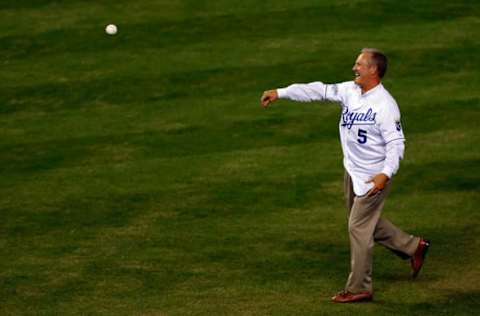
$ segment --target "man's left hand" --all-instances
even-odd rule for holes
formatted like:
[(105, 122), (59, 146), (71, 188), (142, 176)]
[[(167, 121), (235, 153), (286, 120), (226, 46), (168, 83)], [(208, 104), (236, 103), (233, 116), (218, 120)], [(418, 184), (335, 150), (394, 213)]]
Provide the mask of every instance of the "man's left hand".
[(368, 183), (373, 183), (374, 185), (372, 189), (368, 192), (368, 196), (372, 196), (376, 194), (378, 192), (383, 190), (385, 186), (389, 179), (390, 178), (386, 175), (382, 173), (381, 173), (374, 176), (367, 181), (365, 182)]

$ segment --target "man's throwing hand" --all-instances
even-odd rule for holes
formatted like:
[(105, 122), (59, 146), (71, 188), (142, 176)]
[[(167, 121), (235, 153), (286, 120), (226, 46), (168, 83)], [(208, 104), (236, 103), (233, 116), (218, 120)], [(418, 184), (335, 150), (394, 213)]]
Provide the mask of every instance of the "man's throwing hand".
[(262, 96), (261, 99), (261, 105), (264, 107), (268, 107), (270, 103), (271, 103), (277, 100), (278, 99), (278, 95), (277, 90), (267, 90), (269, 91), (264, 91)]
[(371, 180), (365, 182), (367, 183), (371, 183), (371, 181), (374, 185), (372, 189), (368, 192), (368, 196), (371, 196), (377, 193), (378, 192), (383, 190), (385, 186), (389, 179), (390, 178), (386, 175), (382, 173), (380, 173), (369, 179)]

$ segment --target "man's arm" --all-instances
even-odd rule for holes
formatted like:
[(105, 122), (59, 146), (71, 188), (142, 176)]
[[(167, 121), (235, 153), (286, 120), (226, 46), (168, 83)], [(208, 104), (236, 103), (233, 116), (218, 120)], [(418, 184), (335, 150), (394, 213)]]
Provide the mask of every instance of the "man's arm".
[(370, 179), (367, 183), (372, 182), (374, 185), (372, 189), (368, 193), (369, 196), (376, 194), (379, 191), (383, 190), (386, 184), (391, 177), (398, 171), (400, 162), (403, 158), (404, 152), (404, 140), (402, 139), (400, 140), (396, 140), (386, 144), (386, 156), (385, 160), (384, 167), (381, 173), (376, 175)]
[(269, 90), (264, 92), (261, 98), (261, 102), (262, 106), (266, 107), (279, 98), (302, 102), (322, 101), (325, 100), (336, 102), (341, 102), (344, 91), (344, 84), (325, 84), (321, 82), (314, 82), (306, 84), (293, 84), (287, 87), (274, 90)]
[(398, 139), (400, 140), (395, 140), (390, 142), (386, 144), (386, 156), (384, 166), (382, 173), (386, 175), (390, 178), (397, 172), (399, 168), (400, 162), (403, 158), (405, 145), (403, 139)]
[(385, 157), (384, 166), (381, 173), (371, 178), (368, 182), (373, 182), (374, 186), (369, 192), (369, 195), (372, 195), (384, 188), (388, 180), (398, 171), (400, 162), (403, 158), (405, 145), (404, 146), (405, 139), (400, 121), (400, 112), (397, 105), (395, 101), (394, 103), (387, 103), (377, 117), (379, 129), (385, 142)]

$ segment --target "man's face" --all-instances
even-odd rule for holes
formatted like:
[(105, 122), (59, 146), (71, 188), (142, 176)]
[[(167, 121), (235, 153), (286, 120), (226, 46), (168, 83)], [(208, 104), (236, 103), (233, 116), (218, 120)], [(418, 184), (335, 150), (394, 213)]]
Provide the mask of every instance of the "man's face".
[(370, 82), (376, 75), (376, 67), (370, 63), (370, 57), (369, 53), (361, 53), (358, 57), (352, 69), (355, 75), (355, 79), (354, 80), (357, 85), (362, 86), (366, 83)]

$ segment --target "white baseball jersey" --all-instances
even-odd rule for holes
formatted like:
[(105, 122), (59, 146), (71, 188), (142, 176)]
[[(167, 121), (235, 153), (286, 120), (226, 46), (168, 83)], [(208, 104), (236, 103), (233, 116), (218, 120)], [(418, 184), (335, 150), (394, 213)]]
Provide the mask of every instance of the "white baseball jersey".
[(352, 81), (335, 84), (325, 84), (321, 82), (315, 82), (307, 84), (294, 84), (282, 89), (277, 89), (278, 97), (302, 102), (319, 101), (326, 100), (340, 103), (342, 110), (339, 126), (341, 143), (344, 156), (343, 165), (352, 178), (355, 195), (361, 196), (365, 194), (373, 187), (373, 183), (365, 183), (374, 175), (383, 173), (390, 177), (395, 174), (399, 167), (399, 162), (403, 157), (405, 139), (400, 122), (400, 113), (396, 102), (387, 90), (380, 84), (363, 94), (360, 87), (353, 82)]

